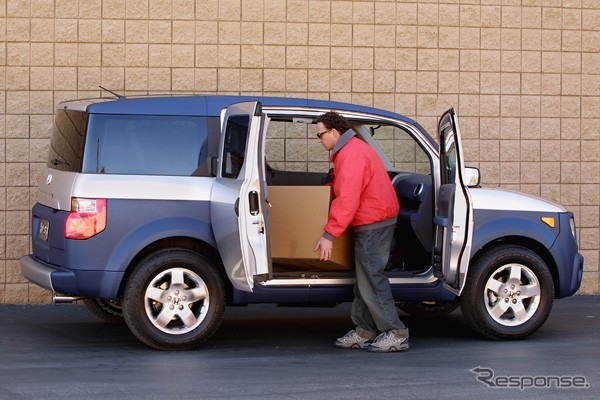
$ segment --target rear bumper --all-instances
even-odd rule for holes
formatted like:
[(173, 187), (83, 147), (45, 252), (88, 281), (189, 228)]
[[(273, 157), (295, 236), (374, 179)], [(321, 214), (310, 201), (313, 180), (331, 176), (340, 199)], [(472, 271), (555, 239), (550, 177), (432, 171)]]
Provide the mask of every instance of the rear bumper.
[(58, 268), (42, 262), (38, 260), (31, 255), (27, 255), (20, 258), (20, 265), (22, 275), (31, 282), (41, 287), (53, 292), (70, 293), (75, 293), (77, 286), (77, 280), (75, 274), (71, 271)]

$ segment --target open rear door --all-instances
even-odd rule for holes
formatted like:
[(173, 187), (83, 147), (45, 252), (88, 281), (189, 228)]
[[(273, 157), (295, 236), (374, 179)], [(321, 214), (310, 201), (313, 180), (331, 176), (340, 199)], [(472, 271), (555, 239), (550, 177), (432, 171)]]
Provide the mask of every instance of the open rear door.
[(264, 177), (264, 155), (262, 135), (264, 120), (259, 102), (246, 102), (232, 105), (225, 110), (221, 117), (221, 140), (217, 175), (211, 195), (211, 214), (213, 230), (219, 251), (227, 273), (234, 287), (244, 291), (252, 291), (256, 280), (265, 280), (270, 278), (271, 268), (269, 250), (266, 198), (266, 185)]
[(445, 283), (457, 293), (462, 290), (469, 261), (471, 248), (473, 224), (473, 212), (471, 198), (465, 182), (465, 172), (459, 127), (456, 114), (454, 109), (450, 109), (440, 117), (438, 128), (440, 144), (440, 150), (441, 184), (437, 201), (437, 212), (434, 220), (436, 227), (436, 272), (442, 276)]

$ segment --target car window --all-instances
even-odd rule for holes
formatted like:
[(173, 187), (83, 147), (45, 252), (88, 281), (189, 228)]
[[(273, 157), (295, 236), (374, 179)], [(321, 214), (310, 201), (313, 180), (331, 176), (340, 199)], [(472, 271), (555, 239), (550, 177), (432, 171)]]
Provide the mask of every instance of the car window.
[(207, 145), (207, 120), (202, 117), (131, 115), (91, 115), (87, 133), (83, 173), (191, 176), (209, 176), (210, 172)]
[(431, 166), (429, 158), (423, 149), (412, 137), (409, 133), (400, 127), (388, 125), (364, 125), (371, 133), (373, 137), (379, 144), (386, 155), (397, 171), (425, 174), (431, 174)]
[(88, 114), (81, 111), (58, 110), (54, 120), (47, 165), (51, 168), (65, 171), (76, 172), (81, 172), (83, 156), (83, 148), (88, 119)]

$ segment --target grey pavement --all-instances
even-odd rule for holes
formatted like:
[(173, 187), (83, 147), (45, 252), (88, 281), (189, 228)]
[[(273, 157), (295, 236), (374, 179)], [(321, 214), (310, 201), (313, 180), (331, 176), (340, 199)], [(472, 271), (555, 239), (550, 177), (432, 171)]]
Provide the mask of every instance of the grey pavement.
[(360, 350), (340, 350), (332, 346), (333, 340), (351, 328), (348, 304), (332, 308), (280, 308), (269, 305), (228, 308), (223, 324), (215, 336), (201, 349), (187, 352), (160, 352), (146, 347), (135, 339), (124, 326), (111, 325), (98, 320), (83, 305), (0, 306), (0, 400), (39, 399), (216, 399), (467, 399), (505, 398), (522, 399), (600, 399), (600, 296), (576, 296), (556, 301), (548, 321), (538, 332), (525, 340), (506, 342), (491, 341), (478, 338), (465, 326), (459, 310), (443, 318), (430, 319), (402, 316), (411, 331), (411, 349), (406, 353), (373, 354)]

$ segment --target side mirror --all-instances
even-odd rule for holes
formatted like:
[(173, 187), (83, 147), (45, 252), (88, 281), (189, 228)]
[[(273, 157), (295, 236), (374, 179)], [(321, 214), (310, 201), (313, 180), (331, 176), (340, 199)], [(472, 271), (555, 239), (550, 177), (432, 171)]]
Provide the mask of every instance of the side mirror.
[(479, 187), (480, 185), (480, 178), (481, 180), (479, 168), (474, 167), (465, 167), (465, 184), (469, 187)]

